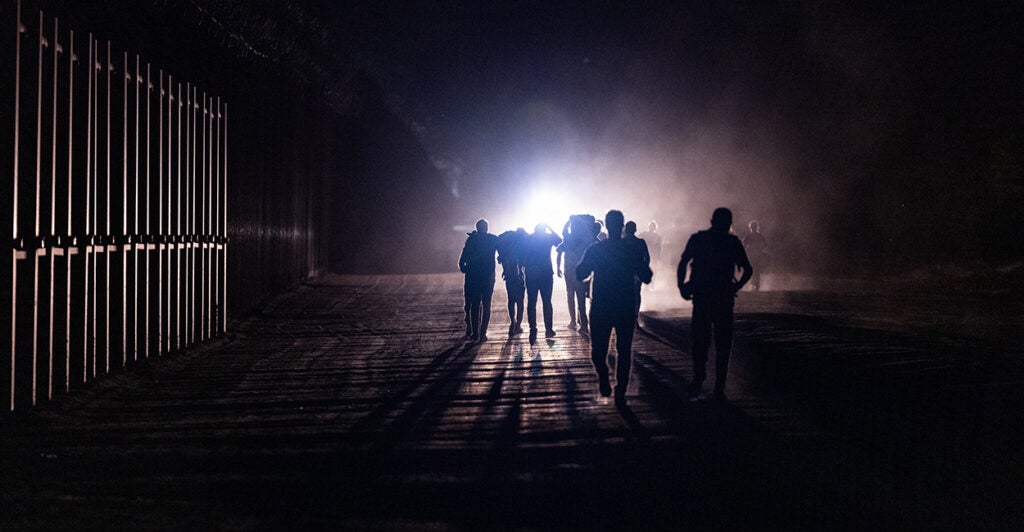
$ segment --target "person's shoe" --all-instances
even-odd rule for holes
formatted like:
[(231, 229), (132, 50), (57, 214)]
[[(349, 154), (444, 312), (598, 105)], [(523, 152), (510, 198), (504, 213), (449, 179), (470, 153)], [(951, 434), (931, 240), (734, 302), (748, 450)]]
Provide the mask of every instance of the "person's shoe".
[(478, 338), (478, 341), (481, 342), (486, 342), (488, 338), (486, 334), (485, 333), (481, 333)]
[(694, 383), (690, 385), (687, 390), (687, 398), (690, 402), (699, 400), (703, 392), (702, 385)]
[(521, 325), (516, 325), (515, 330), (515, 334), (523, 334), (524, 331)]
[(614, 392), (615, 400), (616, 404), (625, 404), (626, 400), (626, 388), (622, 386), (616, 386)]
[(475, 342), (479, 338), (477, 334), (471, 334), (469, 337), (470, 340)]
[(471, 327), (472, 326), (467, 326), (465, 337), (468, 338), (472, 338), (473, 336), (473, 331)]
[(513, 336), (516, 334), (516, 329), (515, 325), (510, 325), (509, 329), (508, 334), (511, 338)]
[(537, 338), (537, 332), (535, 329), (531, 329), (529, 335), (529, 342), (532, 344), (536, 342)]
[(545, 337), (548, 338), (552, 338), (556, 336), (556, 332), (553, 330), (547, 330), (545, 334)]
[(572, 319), (568, 325), (569, 330), (570, 329), (576, 329), (577, 325), (576, 321)]
[(587, 324), (582, 324), (579, 329), (579, 333), (586, 335), (590, 334), (589, 333), (589, 328)]
[(599, 392), (602, 397), (609, 397), (612, 392), (610, 382), (608, 376), (599, 376)]

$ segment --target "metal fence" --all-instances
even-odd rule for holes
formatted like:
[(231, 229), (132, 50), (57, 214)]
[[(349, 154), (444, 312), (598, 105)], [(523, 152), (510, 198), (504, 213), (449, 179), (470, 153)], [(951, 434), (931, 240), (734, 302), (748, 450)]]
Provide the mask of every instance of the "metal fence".
[(151, 64), (87, 33), (63, 26), (59, 19), (25, 6), (21, 0), (6, 0), (17, 19), (3, 33), (12, 47), (0, 46), (1, 53), (13, 55), (13, 85), (1, 89), (2, 105), (13, 108), (13, 132), (12, 161), (10, 205), (11, 232), (9, 373), (10, 409), (21, 408), (136, 360), (186, 349), (226, 331), (227, 269), (227, 103)]

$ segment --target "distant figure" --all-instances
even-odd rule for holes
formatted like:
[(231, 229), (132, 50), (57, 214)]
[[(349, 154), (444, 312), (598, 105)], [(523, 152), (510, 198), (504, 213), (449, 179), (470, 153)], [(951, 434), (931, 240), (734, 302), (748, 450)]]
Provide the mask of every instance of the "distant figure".
[(760, 231), (760, 227), (758, 221), (751, 221), (748, 225), (748, 234), (744, 236), (743, 243), (751, 263), (758, 265), (753, 275), (750, 283), (753, 290), (756, 291), (762, 287), (761, 282), (761, 273), (767, 266), (770, 261), (770, 255), (766, 239)]
[(592, 361), (598, 376), (600, 396), (606, 397), (611, 394), (607, 357), (612, 329), (615, 328), (617, 357), (615, 399), (617, 403), (624, 403), (631, 367), (631, 346), (634, 333), (634, 294), (636, 279), (646, 284), (651, 281), (652, 273), (640, 249), (622, 238), (624, 219), (622, 212), (613, 209), (606, 214), (605, 223), (608, 229), (608, 239), (593, 245), (587, 249), (582, 260), (575, 270), (576, 277), (581, 280), (593, 273), (593, 287), (590, 316)]
[[(751, 278), (753, 270), (740, 239), (731, 233), (732, 213), (728, 208), (718, 208), (713, 212), (710, 229), (693, 234), (690, 238), (681, 257), (677, 272), (677, 283), (681, 294), (684, 299), (693, 301), (692, 326), (694, 377), (689, 390), (690, 399), (696, 399), (701, 395), (702, 385), (706, 377), (706, 363), (713, 327), (716, 353), (716, 378), (714, 390), (715, 399), (724, 401), (726, 380), (731, 349), (734, 301), (738, 292)], [(739, 280), (734, 279), (737, 266), (743, 271)], [(690, 265), (689, 280), (685, 279)]]
[[(636, 237), (637, 225), (634, 221), (628, 221), (625, 225), (623, 232), (623, 239), (628, 243), (636, 247), (638, 251), (642, 253), (645, 263), (649, 268), (651, 264), (651, 258), (648, 246), (645, 240)], [(642, 282), (638, 277), (634, 284), (635, 307), (634, 312), (634, 320), (639, 327), (638, 320), (641, 302), (641, 292)]]
[(569, 329), (575, 329), (577, 324), (577, 309), (580, 333), (589, 334), (589, 325), (586, 311), (587, 285), (575, 277), (575, 269), (586, 249), (596, 241), (592, 231), (594, 217), (590, 215), (572, 215), (563, 228), (563, 241), (556, 249), (556, 257), (557, 273), (559, 277), (563, 277), (563, 270), (566, 287), (568, 308), (570, 317)]
[(653, 220), (648, 223), (648, 230), (639, 234), (638, 237), (646, 242), (651, 259), (650, 265), (653, 271), (657, 271), (661, 261), (662, 247), (662, 235), (657, 232), (658, 224)]
[(490, 309), (495, 279), (495, 254), (498, 241), (498, 236), (488, 233), (488, 221), (480, 218), (476, 223), (476, 230), (468, 234), (459, 262), (460, 271), (465, 274), (464, 290), (465, 306), (466, 336), (472, 340), (487, 341), (486, 333), (490, 316)]
[(537, 337), (537, 298), (539, 294), (542, 301), (545, 327), (545, 337), (550, 338), (556, 336), (553, 326), (553, 309), (551, 300), (553, 287), (553, 280), (554, 272), (551, 261), (551, 250), (563, 241), (547, 224), (537, 224), (534, 232), (525, 238), (521, 256), (525, 272), (527, 295), (527, 313), (530, 330), (529, 339), (531, 343), (535, 342)]
[(523, 332), (521, 325), (523, 318), (525, 294), (526, 289), (525, 280), (525, 274), (521, 258), (521, 250), (527, 234), (524, 228), (518, 228), (514, 231), (507, 231), (499, 235), (497, 248), (498, 254), (498, 262), (502, 264), (503, 271), (502, 275), (508, 296), (508, 312), (510, 321), (509, 332), (510, 337)]

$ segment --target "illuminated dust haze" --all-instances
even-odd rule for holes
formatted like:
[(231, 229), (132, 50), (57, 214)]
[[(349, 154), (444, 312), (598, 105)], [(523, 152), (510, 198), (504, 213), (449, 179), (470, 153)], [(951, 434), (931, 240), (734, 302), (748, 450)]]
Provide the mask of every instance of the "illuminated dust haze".
[[(375, 3), (325, 10), (335, 17), (343, 50), (381, 87), (388, 105), (404, 123), (430, 161), (431, 171), (416, 176), (446, 198), (430, 248), (453, 258), (476, 218), (489, 218), (493, 233), (546, 221), (558, 232), (570, 213), (602, 214), (618, 207), (643, 230), (654, 219), (667, 239), (665, 253), (678, 257), (688, 233), (706, 227), (713, 208), (726, 205), (735, 212), (734, 230), (743, 235), (750, 220), (759, 220), (775, 254), (777, 271), (860, 275), (974, 261), (1018, 261), (1024, 246), (1013, 234), (1024, 219), (1017, 204), (1024, 194), (1022, 174), (1020, 34), (1011, 27), (1022, 11), (1008, 3), (966, 4), (937, 10), (916, 2), (886, 7), (810, 2), (711, 2), (655, 8), (597, 3), (573, 6), (544, 3), (489, 4)], [(394, 176), (398, 188), (415, 185)]]

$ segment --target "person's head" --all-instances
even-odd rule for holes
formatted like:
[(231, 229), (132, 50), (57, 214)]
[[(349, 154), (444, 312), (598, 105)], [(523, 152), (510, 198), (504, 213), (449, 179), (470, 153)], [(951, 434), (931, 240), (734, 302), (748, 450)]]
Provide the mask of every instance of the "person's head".
[(711, 220), (711, 229), (728, 232), (731, 228), (733, 219), (732, 213), (728, 208), (720, 207), (714, 210)]
[(637, 232), (637, 225), (635, 221), (630, 220), (625, 223), (624, 229), (624, 233), (628, 236), (635, 236)]
[(653, 220), (649, 222), (648, 226), (648, 230), (651, 232), (655, 232), (657, 230), (658, 224)]
[(488, 221), (485, 219), (479, 219), (475, 224), (477, 232), (481, 234), (486, 234), (488, 231)]
[(546, 228), (546, 224), (542, 223), (538, 223), (535, 227), (534, 232), (536, 234), (541, 234), (545, 232)]
[(754, 221), (750, 221), (748, 225), (748, 228), (750, 232), (755, 233), (759, 232), (759, 224), (756, 220)]
[(616, 238), (621, 236), (624, 223), (624, 216), (622, 212), (617, 210), (609, 210), (605, 217), (605, 226), (608, 231), (608, 236), (611, 238)]
[(518, 227), (515, 232), (521, 235), (526, 235), (527, 233), (527, 231), (522, 227)]

